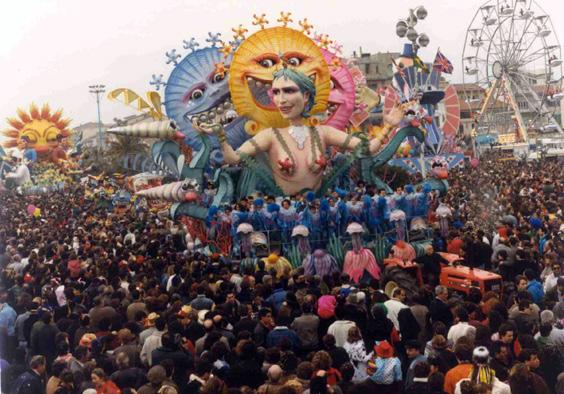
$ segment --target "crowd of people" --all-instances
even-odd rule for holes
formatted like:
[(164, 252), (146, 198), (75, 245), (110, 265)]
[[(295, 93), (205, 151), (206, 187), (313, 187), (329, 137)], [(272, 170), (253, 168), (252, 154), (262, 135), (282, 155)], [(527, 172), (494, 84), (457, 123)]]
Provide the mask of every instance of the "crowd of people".
[[(502, 289), (483, 293), (474, 287), (464, 296), (443, 285), (429, 281), (413, 295), (398, 287), (386, 295), (379, 280), (356, 284), (345, 274), (307, 275), (302, 268), (281, 272), (269, 271), (260, 260), (256, 267), (240, 266), (236, 260), (188, 248), (188, 228), (142, 206), (118, 214), (97, 203), (87, 184), (68, 184), (64, 192), (24, 197), (9, 191), (0, 194), (0, 262), (2, 286), (0, 290), (0, 360), (2, 392), (11, 394), (224, 393), (298, 394), (303, 393), (564, 393), (564, 277), (560, 271), (564, 254), (563, 163), (550, 159), (534, 162), (500, 161), (486, 154), (477, 168), (468, 167), (449, 171), (449, 192), (442, 200), (452, 211), (448, 233), (435, 231), (433, 249), (460, 255), (465, 265), (497, 272), (503, 277)], [(25, 209), (30, 203), (41, 209), (41, 215), (30, 215)]]

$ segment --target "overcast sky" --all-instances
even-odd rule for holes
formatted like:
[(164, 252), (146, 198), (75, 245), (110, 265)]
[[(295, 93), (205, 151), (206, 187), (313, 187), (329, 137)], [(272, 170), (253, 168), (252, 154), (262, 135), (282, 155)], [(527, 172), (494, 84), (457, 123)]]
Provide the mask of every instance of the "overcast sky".
[[(427, 33), (431, 40), (429, 47), (420, 53), (424, 61), (432, 61), (437, 47), (455, 64), (454, 80), (460, 80), (460, 62), (466, 31), (477, 9), (485, 1), (477, 0), (284, 0), (89, 0), (3, 0), (0, 14), (0, 66), (3, 88), (0, 97), (0, 129), (7, 128), (5, 117), (14, 116), (18, 106), (27, 106), (32, 102), (39, 104), (49, 102), (53, 108), (64, 108), (64, 114), (73, 119), (72, 126), (96, 119), (96, 101), (88, 91), (88, 84), (104, 83), (108, 90), (124, 86), (143, 94), (152, 87), (148, 84), (152, 73), (168, 75), (173, 68), (165, 63), (165, 51), (175, 48), (183, 55), (182, 40), (194, 37), (203, 43), (208, 31), (217, 32), (231, 36), (231, 28), (241, 23), (250, 30), (253, 13), (265, 13), (272, 23), (278, 16), (280, 11), (292, 11), (294, 21), (307, 17), (317, 31), (325, 33), (342, 44), (347, 56), (361, 47), (364, 52), (399, 51), (404, 41), (395, 35), (395, 24), (398, 19), (406, 17), (409, 8), (424, 4), (430, 15), (417, 26), (418, 31)], [(556, 34), (561, 40), (564, 36), (564, 2), (560, 0), (539, 0), (540, 4), (556, 26)], [(117, 102), (109, 102), (104, 98), (101, 108), (103, 122), (111, 122), (113, 118), (135, 113)]]

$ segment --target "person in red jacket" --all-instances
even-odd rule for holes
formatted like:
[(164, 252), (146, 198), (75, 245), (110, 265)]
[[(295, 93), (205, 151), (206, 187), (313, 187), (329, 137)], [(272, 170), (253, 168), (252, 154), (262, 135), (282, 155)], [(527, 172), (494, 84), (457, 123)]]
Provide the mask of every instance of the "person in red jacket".
[(117, 385), (107, 377), (104, 371), (100, 368), (96, 368), (92, 371), (91, 378), (92, 382), (96, 389), (96, 394), (121, 394), (121, 392)]

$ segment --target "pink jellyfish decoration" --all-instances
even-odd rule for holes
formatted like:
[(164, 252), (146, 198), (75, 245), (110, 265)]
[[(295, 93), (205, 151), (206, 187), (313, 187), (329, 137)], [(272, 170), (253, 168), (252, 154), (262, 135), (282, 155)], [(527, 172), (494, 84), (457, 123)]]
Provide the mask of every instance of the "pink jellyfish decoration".
[(394, 209), (390, 214), (390, 219), (389, 217), (390, 222), (394, 223), (396, 231), (396, 240), (405, 241), (406, 233), (406, 215), (404, 211), (399, 209)]
[(322, 278), (327, 275), (331, 275), (335, 272), (338, 272), (339, 270), (336, 259), (331, 255), (322, 249), (316, 249), (311, 255), (307, 255), (304, 259), (302, 264), (304, 268), (304, 273), (307, 275), (318, 275)]
[(378, 280), (381, 274), (381, 270), (372, 251), (362, 246), (361, 235), (364, 231), (363, 227), (359, 223), (353, 222), (348, 225), (346, 232), (352, 236), (352, 245), (353, 249), (347, 252), (344, 259), (344, 263), (343, 272), (349, 275), (352, 281), (358, 284), (366, 273), (370, 276)]
[(445, 204), (441, 202), (436, 210), (436, 214), (439, 220), (439, 225), (441, 236), (446, 238), (448, 236), (449, 226), (449, 219), (452, 215), (451, 209)]
[(237, 226), (236, 232), (240, 238), (240, 244), (241, 256), (250, 257), (251, 255), (252, 243), (251, 236), (254, 230), (252, 225), (248, 223), (242, 223)]
[(297, 249), (301, 256), (308, 256), (311, 252), (310, 245), (308, 240), (309, 234), (309, 230), (306, 226), (302, 225), (296, 225), (292, 230), (291, 238), (297, 239)]

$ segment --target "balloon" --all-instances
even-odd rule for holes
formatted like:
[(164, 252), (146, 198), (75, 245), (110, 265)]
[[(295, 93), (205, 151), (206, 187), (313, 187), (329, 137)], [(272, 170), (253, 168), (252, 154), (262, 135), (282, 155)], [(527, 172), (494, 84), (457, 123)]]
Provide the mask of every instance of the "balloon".
[(476, 168), (478, 165), (479, 164), (479, 160), (476, 158), (472, 158), (470, 161), (470, 166), (471, 164), (472, 168)]
[(397, 151), (398, 156), (401, 157), (406, 157), (408, 156), (410, 151), (411, 151), (411, 146), (407, 143), (403, 142), (399, 147)]
[(36, 207), (33, 213), (33, 215), (36, 219), (37, 218), (41, 216), (41, 212), (40, 208), (38, 208)]
[(28, 214), (32, 216), (36, 209), (36, 208), (33, 204), (29, 204), (26, 209)]

